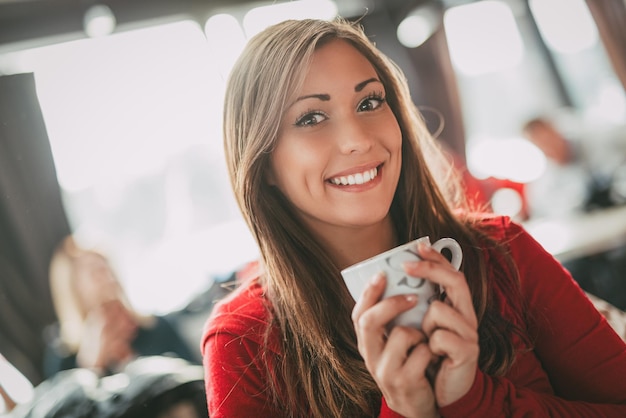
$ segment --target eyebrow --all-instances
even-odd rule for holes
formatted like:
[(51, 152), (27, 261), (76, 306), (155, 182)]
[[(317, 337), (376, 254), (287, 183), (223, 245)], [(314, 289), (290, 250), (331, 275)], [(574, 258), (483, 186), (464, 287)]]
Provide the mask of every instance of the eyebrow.
[[(309, 94), (311, 95), (306, 95), (298, 97), (294, 102), (294, 104), (299, 101), (311, 98), (316, 98), (322, 101), (330, 101), (330, 94)], [(354, 90), (355, 92), (359, 92), (363, 90), (368, 84), (373, 82), (377, 82), (381, 83), (379, 79), (373, 77), (355, 85)]]
[(354, 89), (355, 92), (359, 92), (368, 84), (372, 82), (378, 82), (382, 84), (377, 78), (373, 77), (357, 84)]

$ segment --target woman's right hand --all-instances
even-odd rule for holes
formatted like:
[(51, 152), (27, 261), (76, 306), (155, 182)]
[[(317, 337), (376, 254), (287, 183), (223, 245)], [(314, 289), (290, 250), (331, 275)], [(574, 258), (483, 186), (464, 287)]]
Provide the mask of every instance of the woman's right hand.
[(386, 281), (384, 273), (374, 277), (368, 285), (354, 307), (352, 317), (357, 337), (359, 351), (365, 362), (367, 368), (381, 390), (387, 404), (394, 411), (406, 417), (438, 417), (435, 398), (431, 384), (427, 378), (426, 370), (433, 357), (428, 345), (426, 337), (420, 330), (408, 327), (396, 326), (387, 336), (386, 325), (399, 314), (415, 306), (417, 300), (415, 295), (399, 295), (381, 300)]
[(103, 369), (122, 363), (130, 359), (133, 354), (131, 345), (135, 335), (137, 327), (131, 315), (119, 300), (113, 300), (104, 303), (99, 307), (88, 314), (82, 340), (77, 356), (77, 362), (80, 367)]

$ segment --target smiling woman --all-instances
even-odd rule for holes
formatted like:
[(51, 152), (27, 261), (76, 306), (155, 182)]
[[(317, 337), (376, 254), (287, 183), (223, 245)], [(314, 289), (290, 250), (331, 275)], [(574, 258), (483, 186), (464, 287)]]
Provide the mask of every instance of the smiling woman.
[[(241, 210), (261, 251), (260, 270), (240, 282), (239, 288), (216, 306), (207, 322), (202, 343), (208, 406), (211, 417), (250, 416), (480, 417), (519, 414), (622, 417), (626, 412), (626, 388), (622, 378), (626, 370), (626, 346), (569, 275), (569, 273), (521, 227), (506, 217), (476, 213), (464, 201), (455, 177), (439, 163), (443, 157), (410, 97), (406, 80), (398, 67), (373, 45), (358, 25), (339, 19), (330, 22), (308, 19), (281, 22), (252, 37), (234, 67), (225, 90), (224, 139), (230, 180)], [(426, 279), (443, 288), (442, 299), (430, 303), (420, 327), (388, 326), (395, 318), (416, 306), (418, 296), (410, 293), (383, 298), (386, 276), (374, 275), (355, 304), (341, 276), (341, 269), (423, 236), (454, 238), (462, 247), (463, 261), (458, 272), (441, 253), (426, 245), (418, 247), (419, 260), (401, 265), (407, 275)]]
[[(564, 377), (592, 369), (601, 392), (621, 366), (606, 374), (590, 365), (587, 345), (582, 361), (558, 355), (587, 328), (599, 331), (602, 348), (614, 349), (604, 325), (571, 285), (568, 275), (516, 225), (503, 218), (475, 221), (452, 195), (464, 193), (449, 176), (440, 175), (438, 142), (445, 142), (464, 167), (465, 133), (472, 139), (484, 139), (489, 152), (467, 152), (490, 159), (479, 167), (517, 169), (521, 154), (509, 141), (526, 115), (568, 104), (560, 89), (575, 84), (583, 90), (570, 92), (573, 104), (593, 105), (600, 124), (624, 122), (624, 95), (605, 60), (597, 59), (604, 33), (581, 55), (554, 55), (556, 66), (570, 69), (561, 84), (531, 25), (535, 11), (526, 0), (474, 2), (483, 13), (434, 1), (340, 0), (273, 1), (267, 6), (240, 1), (163, 1), (141, 10), (137, 2), (108, 2), (117, 20), (114, 32), (106, 37), (52, 44), (84, 36), (81, 19), (76, 33), (40, 41), (48, 47), (20, 50), (25, 44), (2, 45), (8, 30), (36, 37), (13, 19), (7, 4), (49, 5), (57, 2), (0, 2), (0, 74), (33, 72), (46, 124), (33, 117), (35, 107), (19, 108), (19, 97), (0, 87), (0, 235), (0, 308), (0, 351), (36, 384), (41, 363), (41, 328), (54, 320), (45, 270), (54, 244), (68, 231), (64, 207), (75, 235), (86, 246), (98, 245), (110, 256), (134, 307), (145, 313), (172, 313), (209, 287), (215, 273), (226, 278), (242, 262), (261, 256), (264, 274), (230, 300), (248, 302), (239, 295), (252, 288), (257, 310), (250, 317), (269, 319), (257, 327), (229, 330), (251, 350), (214, 369), (234, 373), (208, 376), (216, 400), (227, 407), (240, 399), (229, 378), (260, 378), (247, 388), (275, 396), (261, 406), (290, 404), (293, 411), (320, 408), (318, 415), (374, 414), (411, 409), (386, 384), (420, 371), (375, 367), (380, 359), (367, 342), (380, 341), (382, 325), (374, 321), (372, 332), (349, 321), (353, 302), (346, 293), (337, 269), (384, 248), (425, 235), (459, 238), (467, 258), (458, 275), (434, 274), (442, 280), (467, 278), (474, 315), (462, 280), (455, 280), (461, 293), (450, 293), (464, 319), (445, 328), (460, 337), (466, 350), (450, 353), (437, 346), (427, 347), (443, 357), (465, 360), (454, 396), (431, 385), (442, 413), (469, 412), (478, 392), (506, 400), (504, 405), (486, 404), (476, 415), (488, 416), (500, 409), (525, 410), (515, 399), (536, 399), (553, 414), (563, 399), (581, 399), (592, 416), (597, 404), (620, 401), (619, 396), (598, 394), (589, 382), (572, 389)], [(225, 120), (221, 121), (225, 81), (247, 37), (284, 18), (330, 18), (336, 13), (360, 21), (377, 47), (402, 67), (402, 73), (359, 35), (338, 41), (317, 26), (302, 39), (299, 30), (283, 32), (274, 51), (263, 47), (244, 55), (234, 74), (242, 88), (230, 87)], [(524, 301), (570, 331), (569, 319), (577, 322), (576, 335), (558, 334), (557, 349), (546, 344), (553, 335), (524, 335), (539, 345), (513, 345), (515, 330), (528, 328), (514, 294), (517, 274), (524, 296), (548, 295)], [(420, 47), (401, 47), (396, 23), (418, 14), (432, 28), (421, 32)], [(375, 300), (376, 286), (354, 312), (358, 318), (381, 318), (398, 308)], [(461, 71), (453, 43), (487, 33), (485, 40), (462, 45), (463, 63), (487, 65), (496, 72), (469, 75)], [(473, 388), (448, 409), (443, 405), (464, 390), (475, 354), (475, 331), (480, 349)], [(558, 294), (575, 307), (573, 317), (562, 318), (549, 295)], [(252, 365), (251, 353), (265, 355), (268, 361), (253, 368), (257, 375), (243, 375), (232, 367)], [(526, 367), (536, 374), (537, 389), (512, 372)], [(128, 7), (147, 18), (161, 14), (158, 20), (129, 22)], [(441, 118), (423, 123), (413, 104)], [(261, 414), (245, 392), (239, 407)], [(5, 141), (6, 127), (25, 126)], [(526, 265), (525, 252), (546, 263)], [(536, 328), (545, 332), (559, 327), (541, 322)], [(481, 392), (485, 386), (503, 388), (504, 393)], [(406, 335), (421, 343), (423, 336), (409, 329)], [(218, 390), (234, 388), (232, 397), (222, 397)], [(226, 166), (221, 137), (228, 136)], [(507, 254), (512, 254), (516, 268), (507, 269)], [(570, 2), (543, 1), (566, 9)], [(425, 336), (441, 335), (429, 324)], [(447, 266), (432, 253), (434, 267)], [(599, 405), (608, 416), (616, 406)], [(239, 200), (228, 190), (229, 175)], [(279, 358), (280, 374), (270, 367)], [(40, 26), (42, 13), (30, 17)], [(164, 9), (185, 11), (166, 16)], [(59, 16), (52, 6), (49, 22)], [(537, 357), (549, 370), (537, 368)], [(218, 351), (205, 356), (220, 360)], [(432, 395), (424, 383), (425, 400)], [(207, 348), (215, 335), (207, 333)]]
[[(347, 42), (337, 41), (323, 45), (313, 57), (308, 74), (282, 118), (267, 177), (270, 185), (276, 186), (295, 207), (300, 218), (318, 233), (321, 240), (330, 244), (330, 236), (338, 232), (337, 226), (376, 222), (387, 214), (399, 176), (401, 164), (401, 132), (393, 113), (385, 99), (384, 86), (367, 60)], [(326, 75), (329, 67), (335, 68), (336, 76), (332, 83), (328, 83)], [(335, 209), (331, 212), (327, 211), (328, 206)], [(346, 266), (354, 260), (346, 260)], [(338, 253), (342, 248), (334, 248)]]

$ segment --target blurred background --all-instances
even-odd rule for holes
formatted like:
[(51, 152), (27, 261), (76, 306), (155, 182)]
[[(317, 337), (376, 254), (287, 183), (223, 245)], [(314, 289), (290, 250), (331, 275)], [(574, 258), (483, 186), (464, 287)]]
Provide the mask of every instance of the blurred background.
[[(308, 0), (267, 2), (195, 0), (0, 0), (0, 353), (34, 384), (41, 382), (42, 329), (55, 320), (48, 283), (48, 265), (54, 246), (70, 231), (85, 245), (98, 247), (110, 256), (132, 302), (138, 310), (167, 314), (184, 310), (218, 278), (258, 255), (232, 196), (224, 164), (221, 135), (222, 101), (226, 76), (247, 39), (270, 24), (289, 18), (313, 17), (331, 20), (336, 15), (361, 22), (370, 38), (406, 72), (414, 102), (421, 108), (428, 125), (466, 176), (469, 196), (493, 211), (523, 222), (541, 243), (567, 266), (582, 285), (619, 306), (626, 307), (624, 247), (626, 238), (626, 6), (623, 0)], [(529, 137), (523, 126), (538, 116), (550, 122), (557, 130), (568, 147), (566, 164)], [(200, 336), (202, 317), (193, 323), (190, 340)]]

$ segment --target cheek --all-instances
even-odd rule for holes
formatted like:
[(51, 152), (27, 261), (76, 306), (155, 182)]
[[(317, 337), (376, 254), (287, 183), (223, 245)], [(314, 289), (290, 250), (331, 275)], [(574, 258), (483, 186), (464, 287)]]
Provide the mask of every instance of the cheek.
[(376, 116), (371, 119), (372, 125), (367, 128), (379, 133), (382, 138), (385, 138), (385, 142), (389, 145), (401, 142), (402, 133), (397, 118), (390, 107), (386, 107)]
[(389, 121), (385, 124), (386, 128), (383, 137), (386, 138), (386, 145), (389, 150), (393, 152), (401, 152), (402, 146), (402, 132), (398, 123), (392, 113), (391, 114)]
[(325, 155), (325, 151), (319, 146), (320, 142), (308, 139), (304, 141), (285, 140), (280, 142), (272, 155), (269, 179), (271, 179), (271, 184), (277, 186), (284, 192), (289, 185), (301, 187), (306, 183), (320, 179), (323, 175), (323, 170), (326, 160)]
[(289, 151), (283, 146), (278, 146), (273, 152), (270, 162), (270, 169), (267, 177), (270, 184), (277, 187), (283, 191), (285, 181), (290, 177), (286, 174), (291, 170), (290, 164)]

